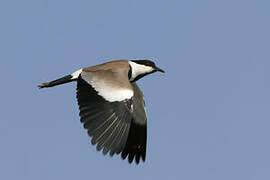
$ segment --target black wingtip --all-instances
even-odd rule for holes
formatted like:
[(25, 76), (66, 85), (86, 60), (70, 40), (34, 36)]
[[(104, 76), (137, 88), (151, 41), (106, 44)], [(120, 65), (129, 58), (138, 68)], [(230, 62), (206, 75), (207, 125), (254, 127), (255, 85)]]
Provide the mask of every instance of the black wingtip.
[(146, 126), (133, 123), (132, 122), (130, 129), (129, 135), (128, 138), (127, 143), (121, 155), (122, 159), (124, 159), (128, 158), (128, 162), (131, 163), (133, 162), (134, 158), (135, 158), (136, 165), (140, 163), (140, 159), (142, 159), (143, 162), (145, 162), (146, 152)]
[(141, 162), (145, 162), (145, 155), (146, 154), (142, 155), (138, 153), (136, 154), (130, 153), (129, 155), (127, 154), (123, 154), (122, 152), (122, 159), (125, 160), (128, 156), (128, 163), (130, 164), (134, 161), (136, 164), (137, 166), (140, 162), (140, 160), (142, 160)]

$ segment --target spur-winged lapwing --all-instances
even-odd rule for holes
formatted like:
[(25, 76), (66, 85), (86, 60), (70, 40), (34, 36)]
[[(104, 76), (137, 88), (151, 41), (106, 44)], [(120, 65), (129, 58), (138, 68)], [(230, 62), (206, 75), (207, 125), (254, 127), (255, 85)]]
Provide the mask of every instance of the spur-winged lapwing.
[(92, 137), (91, 142), (93, 145), (97, 144), (96, 148), (99, 151), (103, 149), (103, 154), (105, 155), (109, 152), (111, 156), (121, 153), (123, 159), (128, 158), (129, 163), (131, 163), (135, 157), (137, 165), (141, 159), (145, 162), (146, 150), (146, 144), (147, 134), (145, 105), (142, 92), (136, 84), (135, 82), (146, 75), (159, 71), (164, 73), (164, 71), (156, 66), (155, 63), (149, 60), (116, 60), (102, 64), (81, 69), (71, 74), (56, 80), (39, 85), (39, 88), (44, 88), (51, 87), (73, 81), (77, 81), (77, 97), (80, 113), (80, 121), (84, 124), (84, 128), (88, 130), (88, 134)]

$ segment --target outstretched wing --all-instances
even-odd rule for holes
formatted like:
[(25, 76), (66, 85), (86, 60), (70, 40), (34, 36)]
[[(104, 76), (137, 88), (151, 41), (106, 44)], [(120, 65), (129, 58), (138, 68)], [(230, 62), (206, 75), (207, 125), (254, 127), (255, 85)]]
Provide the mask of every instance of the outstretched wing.
[[(101, 79), (105, 74), (101, 72), (83, 72), (79, 77), (77, 81), (77, 98), (80, 111), (81, 122), (84, 124), (84, 128), (88, 130), (88, 134), (92, 137), (91, 141), (93, 145), (97, 144), (96, 148), (99, 152), (102, 150), (104, 155), (110, 152), (110, 155), (118, 154), (122, 152), (122, 158), (124, 159), (129, 155), (128, 159), (131, 164), (135, 156), (136, 163), (139, 163), (141, 157), (144, 162), (145, 160), (146, 144), (146, 117), (145, 113), (143, 95), (138, 86), (134, 83), (128, 85), (123, 82), (111, 83), (109, 82), (109, 78)], [(117, 79), (115, 73), (109, 74), (114, 80)], [(118, 84), (122, 84), (123, 85), (113, 87), (112, 84)], [(93, 73), (97, 73), (94, 76)], [(100, 79), (94, 79), (99, 77)]]
[(103, 149), (103, 153), (106, 154), (110, 151), (111, 156), (115, 153), (119, 154), (125, 146), (127, 140), (132, 117), (130, 110), (130, 100), (126, 100), (121, 102), (110, 102), (105, 100), (102, 96), (98, 95), (98, 92), (89, 84), (83, 79), (80, 76), (77, 81), (77, 98), (80, 111), (81, 122), (84, 124), (84, 128), (88, 130), (88, 134), (92, 137), (91, 141), (93, 145), (97, 144), (96, 148), (99, 151)]

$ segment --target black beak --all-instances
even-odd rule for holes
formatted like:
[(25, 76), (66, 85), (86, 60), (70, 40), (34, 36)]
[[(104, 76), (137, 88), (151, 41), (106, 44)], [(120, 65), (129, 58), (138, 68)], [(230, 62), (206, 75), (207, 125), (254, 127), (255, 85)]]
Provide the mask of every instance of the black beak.
[(165, 71), (158, 67), (155, 67), (155, 70), (160, 72), (165, 73)]

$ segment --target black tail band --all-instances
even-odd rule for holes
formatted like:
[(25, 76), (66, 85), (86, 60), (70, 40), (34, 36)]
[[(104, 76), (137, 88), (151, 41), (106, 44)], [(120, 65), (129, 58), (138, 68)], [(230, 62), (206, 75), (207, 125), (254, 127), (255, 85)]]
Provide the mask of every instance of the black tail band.
[(65, 76), (56, 80), (49, 82), (43, 83), (37, 87), (42, 88), (44, 88), (51, 87), (62, 84), (74, 81), (76, 81), (76, 79), (72, 79), (72, 77), (74, 76), (69, 75)]

